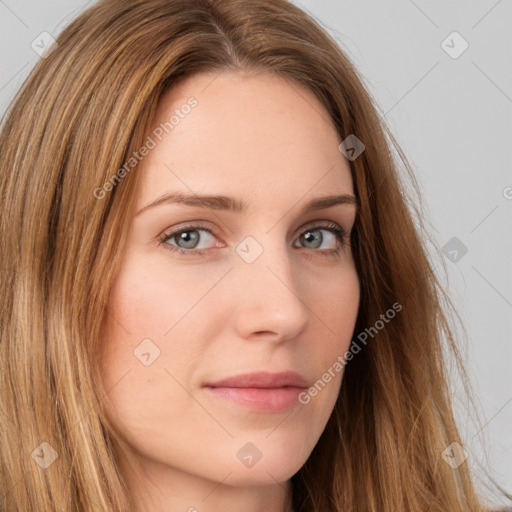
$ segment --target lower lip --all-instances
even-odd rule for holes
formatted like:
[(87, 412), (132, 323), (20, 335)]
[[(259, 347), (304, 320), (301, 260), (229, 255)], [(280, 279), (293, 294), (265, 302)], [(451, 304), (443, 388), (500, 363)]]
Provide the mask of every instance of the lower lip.
[(223, 387), (212, 387), (208, 386), (204, 388), (209, 392), (218, 397), (241, 405), (260, 412), (276, 412), (283, 411), (299, 404), (298, 395), (307, 388), (303, 388), (290, 386), (278, 388), (245, 388)]

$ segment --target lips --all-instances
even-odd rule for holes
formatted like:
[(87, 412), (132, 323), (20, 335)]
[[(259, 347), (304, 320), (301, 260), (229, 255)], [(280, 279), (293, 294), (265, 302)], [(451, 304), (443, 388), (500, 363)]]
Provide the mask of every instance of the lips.
[(279, 388), (289, 386), (304, 388), (308, 386), (306, 379), (296, 372), (292, 371), (286, 371), (277, 373), (267, 372), (260, 372), (243, 374), (231, 377), (214, 382), (205, 384), (206, 386), (211, 387), (238, 388), (264, 388), (268, 389), (275, 388)]
[(260, 372), (238, 375), (203, 385), (206, 392), (217, 399), (260, 412), (279, 412), (300, 404), (297, 396), (308, 387), (306, 379), (296, 372), (290, 371), (276, 373), (268, 372)]

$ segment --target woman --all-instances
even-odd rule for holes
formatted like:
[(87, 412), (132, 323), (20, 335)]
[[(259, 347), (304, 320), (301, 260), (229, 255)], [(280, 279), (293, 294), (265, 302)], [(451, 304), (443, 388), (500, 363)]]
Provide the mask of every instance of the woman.
[(254, 0), (104, 0), (83, 13), (62, 34), (32, 72), (4, 119), (1, 134), (2, 249), (1, 430), (1, 482), (4, 512), (35, 510), (112, 511), (216, 510), (329, 511), (485, 511), (477, 496), (454, 418), (447, 384), (442, 339), (461, 363), (442, 305), (445, 296), (429, 263), (386, 137), (394, 143), (352, 64), (320, 26), (291, 2)]

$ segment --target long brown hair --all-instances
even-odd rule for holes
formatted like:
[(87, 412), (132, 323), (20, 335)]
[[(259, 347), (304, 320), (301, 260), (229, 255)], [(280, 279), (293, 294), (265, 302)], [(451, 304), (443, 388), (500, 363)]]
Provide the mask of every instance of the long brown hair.
[[(458, 512), (484, 510), (476, 495), (467, 461), (453, 468), (443, 460), (442, 452), (453, 442), (462, 444), (453, 415), (442, 346), (446, 346), (462, 369), (462, 362), (443, 307), (450, 304), (427, 257), (420, 211), (421, 197), (411, 197), (417, 186), (408, 164), (350, 60), (317, 21), (286, 0), (102, 0), (79, 16), (57, 39), (57, 44), (36, 65), (3, 119), (0, 136), (1, 249), (1, 376), (0, 483), (4, 512), (25, 512), (34, 510), (131, 511), (133, 506), (116, 462), (116, 436), (103, 411), (98, 371), (99, 335), (108, 296), (125, 244), (139, 178), (136, 167), (113, 186), (105, 187), (136, 149), (142, 147), (161, 95), (181, 79), (202, 72), (269, 70), (314, 92), (332, 118), (341, 140), (354, 133), (366, 148), (350, 165), (360, 208), (351, 240), (361, 285), (361, 302), (354, 336), (368, 329), (396, 302), (403, 310), (367, 342), (345, 368), (340, 395), (325, 431), (305, 465), (293, 478), (293, 500), (296, 512), (362, 511), (389, 512), (405, 511)], [(399, 172), (401, 161), (412, 185), (409, 191)]]

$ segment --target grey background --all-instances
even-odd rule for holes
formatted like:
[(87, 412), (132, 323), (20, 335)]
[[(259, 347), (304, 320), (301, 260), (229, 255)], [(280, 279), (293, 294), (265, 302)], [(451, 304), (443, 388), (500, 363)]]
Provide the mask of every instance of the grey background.
[[(512, 187), (511, 162), (512, 130), (511, 122), (512, 92), (511, 0), (455, 1), (396, 0), (392, 1), (294, 0), (297, 4), (317, 18), (338, 41), (363, 75), (370, 91), (412, 166), (420, 184), (427, 209), (424, 215), (439, 250), (453, 238), (445, 252), (447, 276), (438, 261), (439, 276), (452, 298), (463, 320), (468, 336), (460, 341), (478, 402), (483, 424), (475, 424), (465, 403), (459, 399), (460, 384), (453, 379), (456, 412), (471, 467), (482, 480), (478, 491), (492, 503), (503, 503), (481, 475), (484, 468), (508, 491), (512, 492), (512, 341), (511, 232)], [(90, 3), (83, 0), (29, 1), (0, 0), (0, 109), (1, 115), (40, 56), (30, 46), (44, 30), (55, 36)], [(441, 44), (454, 30), (470, 45), (458, 58), (451, 58)], [(456, 52), (462, 46), (453, 36), (445, 42)], [(468, 248), (464, 256), (454, 243)]]

